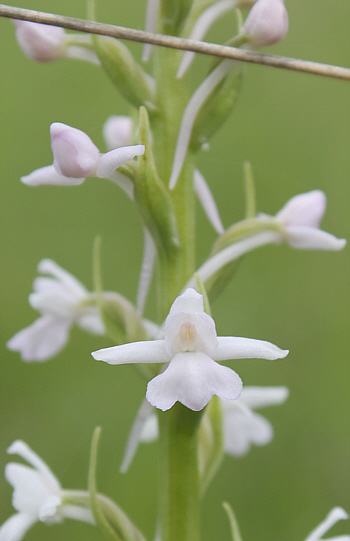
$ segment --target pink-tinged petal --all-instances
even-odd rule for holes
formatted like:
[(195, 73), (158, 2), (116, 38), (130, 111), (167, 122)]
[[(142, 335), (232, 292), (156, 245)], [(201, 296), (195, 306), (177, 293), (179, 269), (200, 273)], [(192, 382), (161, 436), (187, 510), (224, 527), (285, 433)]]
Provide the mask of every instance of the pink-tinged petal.
[(236, 456), (243, 456), (248, 452), (252, 444), (260, 446), (268, 444), (273, 439), (273, 429), (270, 423), (263, 417), (257, 414), (252, 413), (251, 415), (243, 413), (238, 409), (229, 414), (224, 413), (224, 451), (228, 454)]
[(46, 463), (42, 460), (40, 456), (35, 453), (24, 441), (20, 440), (16, 440), (8, 447), (7, 452), (9, 454), (15, 454), (19, 456), (25, 460), (39, 472), (45, 477), (47, 484), (51, 486), (53, 491), (59, 491), (61, 487), (56, 477), (52, 472)]
[(285, 226), (306, 226), (312, 228), (318, 228), (326, 210), (327, 199), (323, 191), (319, 190), (314, 190), (309, 192), (292, 197), (277, 214), (276, 218), (283, 222)]
[(109, 151), (117, 148), (125, 146), (130, 145), (132, 133), (132, 121), (131, 117), (127, 116), (119, 115), (113, 115), (106, 120), (103, 127), (103, 136), (107, 147)]
[(286, 226), (287, 240), (288, 244), (293, 247), (299, 249), (307, 249), (324, 250), (337, 251), (343, 249), (346, 244), (346, 239), (339, 239), (333, 235), (322, 230), (304, 226)]
[(239, 402), (242, 403), (249, 408), (254, 409), (266, 407), (274, 405), (279, 405), (285, 402), (289, 396), (289, 392), (288, 388), (284, 387), (264, 387), (244, 386)]
[(62, 320), (50, 315), (44, 315), (38, 319), (32, 324), (14, 335), (7, 343), (7, 347), (11, 350), (20, 352), (21, 356), (24, 361), (45, 361), (58, 354), (66, 344), (68, 340), (71, 321)]
[(288, 30), (288, 14), (283, 0), (258, 0), (253, 6), (244, 24), (243, 28), (245, 32), (249, 37), (249, 41), (253, 47), (261, 47), (271, 45), (278, 42), (284, 38)]
[(33, 516), (29, 514), (21, 513), (17, 513), (9, 518), (5, 522), (0, 528), (0, 541), (21, 541), (24, 537), (26, 533), (30, 528), (37, 520), (36, 516)]
[(89, 136), (82, 131), (64, 124), (56, 122), (50, 125), (51, 145), (54, 157), (54, 166), (60, 174), (68, 177), (79, 178), (94, 175), (99, 160), (100, 154), (98, 149), (91, 140)]
[(170, 358), (165, 349), (165, 345), (164, 340), (152, 340), (150, 341), (143, 341), (130, 343), (103, 349), (93, 352), (92, 355), (95, 360), (103, 361), (113, 365), (121, 364), (140, 363), (164, 363), (169, 362)]
[(274, 360), (284, 358), (288, 355), (289, 350), (283, 350), (271, 343), (266, 341), (237, 337), (218, 337), (218, 347), (213, 355), (213, 359), (217, 361), (221, 361), (233, 359), (258, 358), (270, 360)]
[(84, 298), (88, 293), (86, 289), (83, 285), (77, 278), (67, 271), (60, 266), (52, 260), (47, 258), (40, 261), (37, 267), (38, 272), (44, 274), (49, 274), (55, 278), (68, 290), (70, 294), (78, 298)]
[(60, 27), (25, 21), (13, 20), (16, 28), (16, 37), (18, 42), (24, 53), (35, 61), (44, 62), (54, 61), (64, 56), (65, 52), (65, 41), (66, 37), (64, 29)]
[(220, 234), (224, 233), (224, 229), (219, 213), (215, 200), (206, 181), (199, 171), (195, 169), (194, 176), (194, 188), (198, 198), (210, 222), (216, 231)]
[(118, 148), (106, 153), (101, 156), (98, 164), (96, 170), (96, 175), (101, 178), (107, 178), (119, 167), (123, 164), (133, 159), (134, 157), (139, 156), (144, 154), (145, 149), (144, 145), (136, 145), (132, 146), (127, 146)]
[[(304, 541), (320, 541), (323, 535), (340, 520), (345, 520), (349, 519), (349, 516), (343, 508), (339, 507), (334, 507), (330, 512), (322, 523), (312, 531), (310, 535)], [(340, 536), (334, 538), (333, 537), (334, 541), (345, 541), (350, 539), (350, 536)], [(332, 541), (331, 539), (327, 541)]]
[(208, 356), (201, 352), (188, 352), (184, 353), (178, 353), (174, 356), (166, 370), (148, 383), (146, 397), (152, 405), (164, 411), (169, 409), (178, 401), (190, 409), (197, 411), (202, 410), (215, 394), (226, 400), (233, 400), (238, 398), (242, 389), (242, 381), (234, 371), (227, 367), (217, 364)]
[(82, 184), (85, 179), (85, 175), (83, 178), (74, 178), (65, 176), (58, 173), (54, 166), (50, 165), (38, 169), (34, 171), (28, 175), (21, 177), (21, 181), (25, 184), (32, 186), (46, 185), (69, 186), (74, 186)]
[(187, 312), (179, 312), (176, 310), (170, 313), (166, 321), (165, 334), (165, 346), (170, 356), (177, 352), (186, 351), (202, 351), (211, 356), (217, 348), (217, 335), (214, 321), (209, 315), (204, 312), (191, 313)]

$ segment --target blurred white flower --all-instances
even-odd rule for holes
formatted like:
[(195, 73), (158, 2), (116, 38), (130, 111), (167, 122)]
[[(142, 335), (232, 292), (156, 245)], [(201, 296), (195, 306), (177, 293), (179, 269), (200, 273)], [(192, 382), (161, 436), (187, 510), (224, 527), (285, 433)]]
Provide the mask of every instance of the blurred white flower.
[(67, 186), (79, 185), (89, 176), (95, 176), (101, 178), (109, 178), (113, 180), (112, 176), (117, 168), (123, 164), (144, 153), (144, 145), (139, 145), (120, 147), (104, 154), (101, 154), (88, 135), (82, 131), (61, 123), (54, 123), (50, 125), (51, 143), (54, 159), (53, 165), (47, 166), (36, 170), (20, 179), (24, 183), (33, 186), (45, 184)]
[(94, 524), (93, 515), (89, 509), (81, 506), (64, 503), (66, 491), (62, 490), (59, 482), (47, 465), (37, 454), (32, 451), (26, 443), (17, 439), (8, 449), (8, 453), (18, 455), (29, 463), (31, 467), (17, 463), (8, 463), (5, 468), (5, 476), (7, 480), (14, 488), (12, 503), (17, 512), (8, 519), (0, 528), (0, 541), (20, 541), (24, 536), (30, 527), (39, 521), (47, 523), (59, 523), (65, 518), (70, 518)]
[(71, 34), (67, 34), (63, 28), (59, 27), (21, 20), (13, 20), (16, 32), (16, 36), (18, 43), (25, 54), (32, 59), (39, 62), (50, 62), (65, 57), (75, 58), (89, 61), (96, 64), (100, 63), (93, 49), (91, 36), (87, 35)]
[(274, 44), (282, 40), (288, 31), (288, 14), (284, 4), (284, 0), (258, 0), (253, 6), (243, 26), (243, 30), (247, 36), (252, 47), (258, 48)]
[(60, 267), (53, 260), (45, 259), (38, 264), (38, 272), (50, 275), (50, 276), (36, 278), (33, 284), (34, 291), (29, 297), (29, 302), (32, 307), (41, 312), (41, 317), (28, 327), (18, 332), (8, 341), (7, 346), (11, 350), (20, 352), (23, 360), (28, 361), (45, 361), (59, 353), (68, 341), (70, 329), (75, 323), (84, 330), (96, 334), (104, 334), (104, 327), (99, 315), (96, 303), (92, 301), (92, 296), (80, 282), (72, 275)]
[(103, 136), (107, 147), (109, 151), (117, 148), (125, 146), (130, 145), (131, 140), (132, 136), (132, 125), (133, 125), (131, 117), (122, 115), (113, 115), (108, 118), (104, 124), (103, 129)]
[[(327, 533), (330, 528), (340, 520), (345, 520), (349, 519), (349, 516), (342, 507), (334, 507), (330, 512), (322, 523), (312, 531), (310, 535), (304, 541), (322, 541), (323, 534)], [(341, 535), (335, 537), (329, 538), (323, 541), (350, 541), (350, 535)]]
[(148, 383), (146, 398), (154, 406), (164, 411), (169, 409), (178, 401), (194, 411), (202, 410), (215, 394), (226, 400), (235, 400), (241, 395), (242, 381), (236, 373), (228, 367), (219, 365), (216, 361), (247, 358), (260, 358), (273, 360), (284, 357), (289, 353), (268, 342), (244, 338), (230, 337), (217, 337), (214, 320), (204, 311), (203, 297), (193, 289), (188, 289), (175, 300), (171, 308), (165, 324), (165, 339), (131, 343), (100, 350), (92, 353), (94, 358), (112, 364), (141, 363), (169, 363), (166, 369)]

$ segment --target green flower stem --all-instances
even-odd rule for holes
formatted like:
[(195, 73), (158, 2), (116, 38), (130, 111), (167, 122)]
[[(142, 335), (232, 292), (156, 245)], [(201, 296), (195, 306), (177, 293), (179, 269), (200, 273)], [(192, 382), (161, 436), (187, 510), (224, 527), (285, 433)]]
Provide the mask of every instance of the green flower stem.
[(162, 541), (200, 541), (200, 523), (199, 519), (200, 497), (200, 491), (198, 461), (198, 427), (203, 412), (194, 412), (177, 402), (168, 412), (159, 412), (159, 477), (160, 490), (159, 495), (160, 517), (160, 528)]

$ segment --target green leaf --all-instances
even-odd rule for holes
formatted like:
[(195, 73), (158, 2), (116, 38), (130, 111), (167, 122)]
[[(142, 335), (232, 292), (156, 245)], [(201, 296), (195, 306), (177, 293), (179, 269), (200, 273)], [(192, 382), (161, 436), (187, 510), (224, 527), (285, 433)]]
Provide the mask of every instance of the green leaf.
[(174, 209), (171, 197), (164, 185), (159, 178), (156, 168), (152, 150), (152, 139), (149, 126), (148, 114), (145, 108), (141, 106), (140, 111), (140, 125), (139, 129), (140, 137), (140, 143), (145, 145), (145, 151), (144, 155), (139, 157), (137, 171), (135, 177), (135, 185), (134, 192), (135, 202), (145, 223), (155, 242), (159, 251), (171, 257), (177, 252), (180, 246)]
[(150, 78), (140, 65), (135, 60), (129, 49), (117, 39), (107, 37), (94, 35), (93, 39), (95, 50), (107, 75), (123, 96), (134, 106), (138, 108), (143, 104), (151, 110), (155, 110), (155, 95), (150, 82)]
[(237, 520), (231, 507), (227, 502), (223, 502), (223, 507), (227, 514), (229, 520), (231, 533), (232, 537), (232, 541), (242, 541), (242, 537), (241, 537), (239, 529)]

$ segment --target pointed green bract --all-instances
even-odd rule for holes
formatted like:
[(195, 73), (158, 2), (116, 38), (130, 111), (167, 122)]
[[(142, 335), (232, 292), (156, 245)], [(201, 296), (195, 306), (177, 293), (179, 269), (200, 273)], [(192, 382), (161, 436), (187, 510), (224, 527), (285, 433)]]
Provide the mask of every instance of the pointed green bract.
[(240, 533), (237, 520), (231, 507), (227, 502), (223, 502), (223, 504), (222, 504), (227, 515), (229, 520), (232, 539), (232, 541), (243, 541), (241, 536)]

